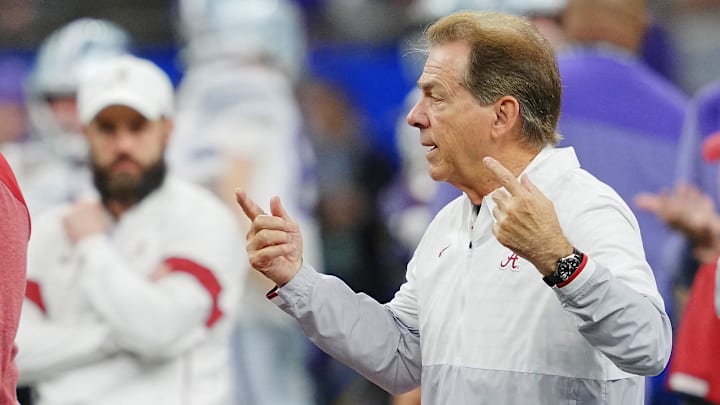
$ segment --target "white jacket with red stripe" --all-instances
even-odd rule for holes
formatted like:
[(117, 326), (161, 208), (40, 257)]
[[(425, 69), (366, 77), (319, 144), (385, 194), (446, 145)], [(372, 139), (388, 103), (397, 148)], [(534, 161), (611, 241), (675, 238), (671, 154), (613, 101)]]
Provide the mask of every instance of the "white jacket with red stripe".
[(220, 405), (226, 403), (230, 391), (229, 348), (228, 340), (245, 267), (244, 239), (231, 212), (206, 190), (168, 177), (162, 186), (124, 214), (107, 233), (86, 238), (73, 247), (65, 233), (62, 222), (66, 208), (51, 211), (35, 220), (28, 256), (28, 288), (17, 340), (20, 351), (17, 359), (22, 382), (35, 384), (39, 393), (39, 405), (88, 404)]

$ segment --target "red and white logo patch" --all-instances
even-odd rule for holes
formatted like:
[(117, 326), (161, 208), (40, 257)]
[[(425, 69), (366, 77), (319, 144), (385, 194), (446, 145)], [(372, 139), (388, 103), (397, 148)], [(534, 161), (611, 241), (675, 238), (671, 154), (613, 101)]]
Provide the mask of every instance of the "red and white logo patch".
[(499, 269), (504, 270), (519, 271), (520, 268), (519, 263), (519, 258), (517, 254), (512, 252), (506, 256), (499, 261)]

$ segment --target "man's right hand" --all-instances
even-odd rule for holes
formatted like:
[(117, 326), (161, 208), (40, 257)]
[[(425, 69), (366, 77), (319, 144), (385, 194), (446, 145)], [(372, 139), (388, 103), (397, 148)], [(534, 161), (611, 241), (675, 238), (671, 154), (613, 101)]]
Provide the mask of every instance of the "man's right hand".
[(270, 202), (270, 216), (241, 190), (236, 190), (236, 200), (251, 223), (250, 229), (247, 234), (247, 248), (248, 256), (251, 266), (281, 287), (289, 282), (301, 268), (302, 262), (303, 241), (299, 226), (288, 214), (283, 207), (279, 197), (273, 197)]

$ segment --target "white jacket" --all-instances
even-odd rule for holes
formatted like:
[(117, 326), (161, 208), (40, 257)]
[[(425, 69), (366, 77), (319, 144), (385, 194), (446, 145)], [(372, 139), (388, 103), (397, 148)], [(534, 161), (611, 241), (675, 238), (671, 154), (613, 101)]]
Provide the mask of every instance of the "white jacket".
[(589, 260), (578, 276), (562, 288), (548, 288), (537, 269), (498, 243), (492, 233), (492, 198), (486, 196), (476, 218), (470, 200), (464, 195), (447, 205), (431, 223), (408, 266), (407, 279), (391, 302), (384, 306), (361, 294), (355, 294), (335, 278), (319, 275), (306, 267), (289, 283), (270, 296), (282, 309), (298, 319), (308, 336), (318, 345), (392, 393), (404, 392), (422, 383), (423, 404), (518, 404), (643, 405), (644, 378), (639, 376), (659, 374), (668, 362), (671, 346), (671, 327), (650, 269), (645, 260), (638, 225), (628, 207), (613, 190), (581, 169), (572, 149), (545, 148), (524, 172), (553, 202), (564, 233), (575, 247), (587, 254)]
[[(17, 360), (23, 382), (36, 384), (40, 405), (86, 404), (225, 405), (231, 384), (228, 366), (228, 341), (245, 267), (244, 241), (232, 213), (206, 190), (168, 177), (162, 186), (124, 214), (108, 233), (89, 237), (73, 247), (67, 238), (62, 223), (64, 208), (50, 211), (33, 222), (33, 233), (29, 248), (28, 271), (29, 287), (17, 340), (20, 351)], [(162, 264), (173, 270), (155, 281), (149, 277)]]

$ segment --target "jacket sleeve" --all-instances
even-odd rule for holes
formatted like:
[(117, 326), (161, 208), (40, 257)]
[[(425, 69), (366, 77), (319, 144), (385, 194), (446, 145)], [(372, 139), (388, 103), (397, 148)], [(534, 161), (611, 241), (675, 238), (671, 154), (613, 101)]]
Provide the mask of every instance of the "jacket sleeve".
[(75, 290), (63, 286), (62, 277), (58, 277), (58, 272), (67, 277), (72, 277), (72, 269), (65, 263), (70, 261), (59, 218), (63, 208), (49, 210), (34, 219), (32, 237), (28, 245), (27, 258), (27, 277), (22, 305), (22, 313), (15, 342), (19, 348), (16, 359), (21, 383), (34, 383), (40, 380), (53, 377), (69, 369), (91, 363), (118, 352), (119, 348), (113, 343), (110, 328), (90, 310), (78, 314), (74, 310), (78, 308), (87, 309), (87, 301)]
[(12, 180), (12, 184), (17, 187), (12, 172), (0, 153), (0, 327), (0, 391), (10, 386), (4, 382), (14, 383), (15, 375), (13, 364), (14, 341), (18, 327), (25, 283), (26, 272), (27, 250), (30, 228), (28, 213), (23, 203), (17, 198), (21, 195), (16, 196), (5, 182)]
[(672, 334), (671, 325), (655, 283), (651, 270), (645, 259), (637, 222), (627, 206), (611, 199), (598, 198), (596, 204), (581, 213), (568, 233), (571, 243), (589, 256), (585, 266), (571, 282), (563, 287), (554, 289), (564, 308), (576, 318), (579, 332), (595, 347), (606, 355), (617, 367), (626, 372), (639, 375), (658, 375), (668, 363), (672, 344)]
[[(165, 358), (172, 357), (188, 349), (204, 338), (218, 319), (225, 315), (220, 299), (227, 284), (218, 272), (229, 270), (225, 263), (240, 263), (240, 257), (236, 259), (226, 245), (235, 242), (229, 236), (209, 249), (205, 246), (204, 255), (197, 254), (198, 249), (184, 257), (179, 257), (168, 250), (164, 264), (170, 273), (156, 280), (152, 280), (142, 272), (130, 268), (126, 260), (118, 253), (110, 240), (105, 235), (95, 235), (80, 242), (76, 247), (75, 253), (81, 265), (81, 276), (80, 285), (90, 303), (110, 328), (119, 346), (146, 358)], [(212, 245), (207, 243), (199, 242), (195, 245)]]
[[(307, 336), (325, 352), (354, 369), (368, 379), (393, 394), (406, 392), (419, 385), (421, 370), (420, 338), (417, 330), (403, 322), (390, 305), (383, 305), (362, 293), (356, 294), (338, 278), (317, 273), (311, 268), (304, 266), (291, 282), (268, 295), (282, 310), (296, 318)], [(407, 294), (407, 288), (399, 290), (398, 294)]]
[(20, 372), (20, 384), (33, 384), (43, 379), (51, 377), (70, 369), (93, 362), (118, 351), (112, 341), (110, 328), (101, 323), (88, 322), (76, 323), (58, 322), (47, 317), (34, 301), (27, 298), (23, 304), (22, 315), (16, 340), (19, 350), (16, 359), (17, 365)]

